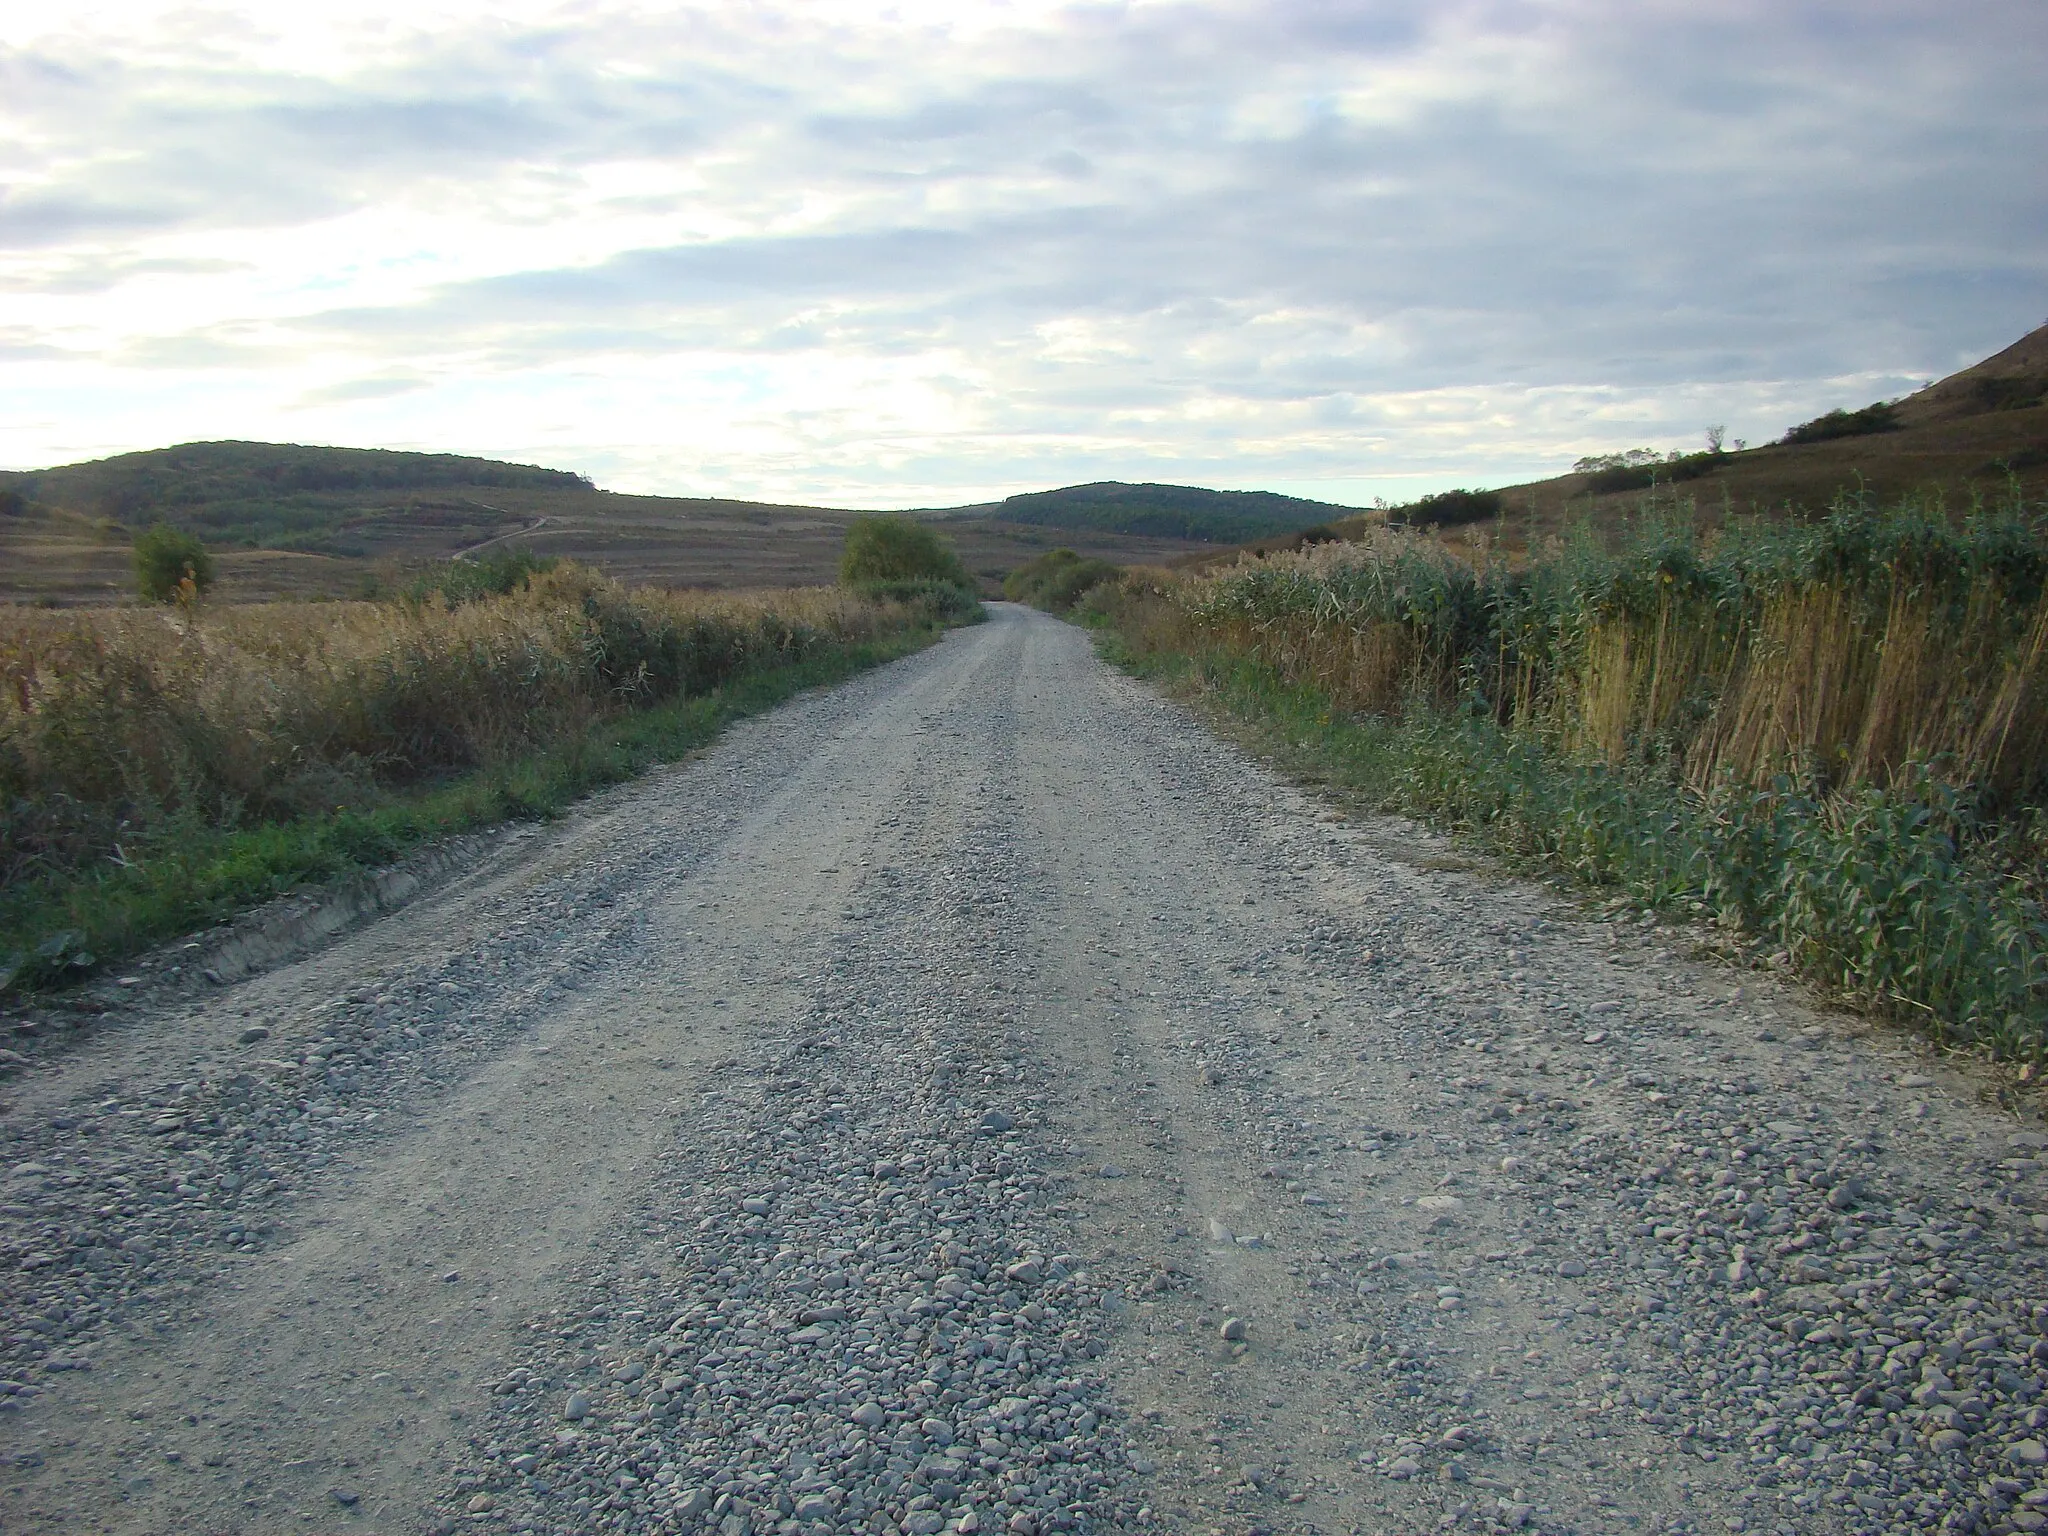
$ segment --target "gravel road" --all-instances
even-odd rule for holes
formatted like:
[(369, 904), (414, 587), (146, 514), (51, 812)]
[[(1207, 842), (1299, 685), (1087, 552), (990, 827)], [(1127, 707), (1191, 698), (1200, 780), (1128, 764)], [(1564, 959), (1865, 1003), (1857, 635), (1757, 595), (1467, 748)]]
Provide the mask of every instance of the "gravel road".
[(1081, 632), (1004, 606), (931, 650), (737, 728), (700, 759), (601, 797), (559, 825), (482, 840), (401, 908), (244, 980), (203, 981), (210, 954), (175, 948), (70, 1008), (14, 1017), (1, 1234), (0, 1528), (13, 1532), (823, 1532), (2030, 1531), (2048, 1527), (2046, 1138), (1982, 1106), (1973, 1081), (1773, 983), (1690, 958), (1690, 937), (1479, 869), (1415, 826), (1326, 810), (1093, 656)]

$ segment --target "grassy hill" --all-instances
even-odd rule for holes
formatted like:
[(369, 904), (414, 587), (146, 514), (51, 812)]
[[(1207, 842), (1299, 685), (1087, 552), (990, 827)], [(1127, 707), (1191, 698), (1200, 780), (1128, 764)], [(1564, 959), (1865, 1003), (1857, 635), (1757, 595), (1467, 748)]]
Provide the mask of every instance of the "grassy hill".
[(1582, 469), (1550, 479), (1501, 488), (1508, 521), (1546, 532), (1575, 517), (1605, 523), (1637, 508), (1645, 491), (1660, 489), (1690, 500), (1703, 515), (1809, 515), (1823, 510), (1839, 493), (1862, 491), (1878, 502), (1936, 496), (1958, 511), (1975, 499), (1997, 500), (2015, 485), (2028, 501), (2048, 497), (2048, 326), (2044, 325), (1997, 355), (1896, 402), (1850, 403), (1811, 422), (1791, 425), (1779, 442), (1743, 450), (1689, 455), (1657, 466), (1637, 466), (1633, 475), (1609, 467)]
[(232, 441), (188, 444), (33, 472), (0, 475), (0, 486), (38, 504), (125, 526), (168, 520), (194, 531), (211, 544), (361, 556), (370, 552), (366, 525), (393, 514), (476, 530), (496, 528), (507, 515), (481, 498), (502, 489), (591, 491), (588, 479), (570, 472), (461, 456)]
[[(619, 495), (569, 472), (462, 456), (237, 442), (183, 445), (44, 470), (0, 474), (0, 600), (69, 604), (120, 601), (131, 589), (129, 549), (135, 532), (161, 519), (196, 532), (216, 551), (221, 599), (231, 601), (356, 595), (391, 587), (412, 567), (488, 546), (510, 544), (581, 561), (629, 583), (677, 587), (738, 587), (832, 582), (851, 511), (720, 499)], [(968, 567), (993, 590), (1007, 573), (1059, 543), (1115, 562), (1161, 562), (1201, 547), (1187, 539), (1004, 520), (994, 505), (946, 526)]]
[(1269, 535), (1292, 532), (1355, 514), (1355, 509), (1267, 492), (1223, 491), (1188, 486), (1110, 481), (1011, 496), (989, 508), (968, 509), (1010, 523), (1101, 533), (1124, 534), (1216, 543), (1238, 543)]
[[(1618, 530), (1653, 504), (1686, 506), (1708, 526), (1736, 516), (1809, 517), (1823, 512), (1839, 495), (1861, 493), (1880, 505), (1929, 497), (1960, 513), (1975, 503), (2002, 504), (2016, 492), (2029, 505), (2048, 503), (2048, 325), (1993, 356), (1898, 401), (1845, 405), (1807, 423), (1791, 424), (1780, 441), (1756, 447), (1672, 456), (1622, 449), (1584, 461), (1570, 473), (1482, 492), (1451, 492), (1405, 507), (1343, 517), (1309, 536), (1350, 536), (1387, 520), (1431, 527), (1453, 548), (1469, 548), (1483, 538), (1519, 552), (1575, 524)], [(1253, 552), (1297, 547), (1306, 540), (1296, 533), (1246, 541)], [(1211, 564), (1218, 552), (1204, 550), (1183, 559)]]

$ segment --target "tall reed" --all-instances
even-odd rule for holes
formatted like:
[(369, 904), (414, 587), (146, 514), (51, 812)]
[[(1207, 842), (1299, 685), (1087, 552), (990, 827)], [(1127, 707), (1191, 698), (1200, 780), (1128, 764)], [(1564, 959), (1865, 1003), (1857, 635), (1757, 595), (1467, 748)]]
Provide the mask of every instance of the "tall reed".
[(1463, 561), (1403, 529), (1251, 561), (1203, 576), (1141, 573), (1083, 605), (1115, 630), (1127, 656), (1192, 659), (1200, 676), (1227, 677), (1239, 712), (1272, 716), (1285, 689), (1307, 690), (1295, 713), (1321, 711), (1386, 803), (1482, 831), (1497, 844), (1655, 904), (1679, 903), (1763, 942), (1835, 990), (1924, 1018), (1938, 1033), (2036, 1057), (2048, 1051), (2048, 917), (2044, 917), (2044, 806), (2048, 806), (2048, 528), (2021, 508), (1951, 521), (1934, 508), (1841, 506), (1815, 525), (1734, 527), (1709, 542), (1678, 521), (1648, 521), (1614, 549), (1580, 534), (1520, 565)]

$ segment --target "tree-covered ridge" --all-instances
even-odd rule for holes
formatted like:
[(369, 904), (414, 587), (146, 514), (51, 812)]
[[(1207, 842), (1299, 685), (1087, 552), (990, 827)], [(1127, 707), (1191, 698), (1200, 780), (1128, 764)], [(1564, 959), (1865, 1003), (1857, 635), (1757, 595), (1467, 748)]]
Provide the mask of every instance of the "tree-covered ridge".
[(1217, 491), (1207, 488), (1147, 483), (1100, 482), (1008, 497), (990, 514), (1005, 521), (1072, 529), (1218, 542), (1239, 542), (1316, 525), (1356, 510), (1265, 491)]
[(368, 510), (386, 508), (421, 495), (457, 499), (469, 493), (499, 489), (589, 491), (592, 482), (572, 472), (450, 454), (228, 441), (186, 444), (6, 476), (4, 487), (26, 500), (128, 525), (166, 521), (222, 544), (339, 551), (347, 518)]

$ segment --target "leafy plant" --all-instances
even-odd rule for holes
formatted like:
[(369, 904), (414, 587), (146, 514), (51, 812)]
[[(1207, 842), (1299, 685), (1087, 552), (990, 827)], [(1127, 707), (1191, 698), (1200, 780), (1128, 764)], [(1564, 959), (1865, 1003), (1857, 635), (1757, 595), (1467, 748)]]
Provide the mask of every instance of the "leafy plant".
[(526, 548), (498, 547), (476, 558), (449, 560), (420, 573), (407, 587), (407, 594), (418, 603), (437, 598), (450, 606), (490, 596), (502, 596), (525, 588), (535, 576), (554, 570), (560, 562), (556, 557), (539, 555)]
[(1122, 568), (1106, 560), (1083, 557), (1071, 549), (1057, 548), (1010, 572), (1003, 582), (1003, 594), (1007, 598), (1058, 613), (1068, 612), (1094, 587), (1121, 579)]
[(146, 602), (189, 602), (201, 595), (214, 579), (214, 564), (202, 541), (194, 534), (161, 521), (143, 532), (135, 541), (133, 557), (138, 590)]
[(856, 518), (849, 526), (840, 564), (841, 581), (851, 586), (879, 582), (934, 580), (972, 589), (973, 581), (949, 543), (928, 525), (899, 514), (885, 514)]

